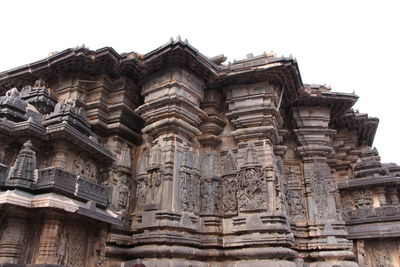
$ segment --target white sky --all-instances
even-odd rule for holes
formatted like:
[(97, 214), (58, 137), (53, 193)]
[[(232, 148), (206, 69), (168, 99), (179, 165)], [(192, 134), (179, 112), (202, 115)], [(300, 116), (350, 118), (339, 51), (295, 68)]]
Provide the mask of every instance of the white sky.
[(398, 123), (399, 91), (400, 34), (400, 1), (217, 1), (174, 1), (170, 0), (160, 1), (44, 1), (38, 0), (34, 1), (2, 0), (0, 4), (0, 72), (12, 68), (44, 58), (51, 52), (58, 51), (84, 44), (91, 49), (96, 49), (106, 46), (112, 46), (118, 53), (134, 51), (145, 54), (167, 42), (170, 37), (180, 35), (207, 57), (224, 53), (229, 60), (245, 58), (248, 53), (258, 54), (273, 51), (279, 55), (292, 55), (297, 58), (302, 77), (304, 83), (325, 83), (332, 86), (333, 91), (354, 92), (361, 97), (354, 108), (381, 119), (374, 145), (379, 151), (383, 161), (400, 163), (400, 157), (396, 156), (400, 148), (399, 127)]

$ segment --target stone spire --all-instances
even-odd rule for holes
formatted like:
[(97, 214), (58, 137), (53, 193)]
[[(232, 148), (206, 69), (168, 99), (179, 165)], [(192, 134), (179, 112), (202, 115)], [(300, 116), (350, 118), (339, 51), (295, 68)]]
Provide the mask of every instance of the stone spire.
[(14, 164), (11, 170), (10, 175), (6, 182), (6, 185), (13, 186), (29, 188), (34, 181), (35, 177), (36, 161), (36, 156), (33, 150), (33, 146), (30, 140), (26, 141), (23, 146), (23, 147), (20, 151)]

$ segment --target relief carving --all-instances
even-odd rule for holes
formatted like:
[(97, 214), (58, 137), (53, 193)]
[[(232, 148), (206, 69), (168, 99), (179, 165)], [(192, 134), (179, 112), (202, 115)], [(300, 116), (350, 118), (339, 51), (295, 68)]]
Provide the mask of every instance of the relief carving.
[(160, 198), (161, 190), (160, 186), (162, 183), (163, 177), (163, 173), (161, 169), (155, 168), (157, 169), (149, 170), (148, 174), (140, 178), (139, 183), (137, 188), (137, 192), (139, 208), (143, 210), (154, 210), (160, 208)]
[(56, 263), (60, 265), (81, 267), (86, 266), (86, 250), (89, 246), (86, 241), (87, 239), (86, 229), (86, 225), (79, 222), (69, 220), (64, 222), (63, 226), (58, 237), (56, 252)]
[(80, 156), (75, 160), (74, 161), (74, 169), (75, 174), (85, 178), (87, 178), (94, 181), (97, 181), (97, 168), (95, 164), (92, 160), (86, 159), (81, 156)]
[(219, 214), (220, 212), (220, 202), (221, 198), (220, 196), (221, 190), (221, 186), (219, 181), (203, 181), (201, 185), (201, 212), (204, 214)]
[(237, 215), (237, 187), (236, 174), (237, 172), (236, 165), (231, 152), (229, 152), (225, 155), (222, 172), (222, 207), (224, 215)]
[(211, 214), (215, 215), (220, 213), (221, 189), (221, 184), (219, 174), (219, 157), (217, 152), (208, 150), (202, 153), (200, 159), (200, 164), (201, 174), (202, 178), (200, 188), (200, 196), (201, 204), (200, 211), (204, 214)]
[(353, 192), (355, 203), (356, 210), (357, 209), (372, 208), (373, 204), (373, 195), (371, 190), (366, 190), (360, 189), (362, 190), (357, 190)]
[(66, 258), (64, 262), (65, 265), (70, 266), (82, 267), (85, 266), (86, 256), (86, 250), (87, 246), (86, 241), (86, 234), (82, 234), (82, 228), (79, 224), (71, 222), (66, 229), (68, 237), (68, 242), (66, 250)]
[(355, 204), (353, 196), (349, 193), (350, 194), (343, 194), (341, 197), (341, 204), (342, 216), (344, 220), (348, 220), (349, 219), (349, 215), (352, 210), (354, 210), (355, 206)]
[(140, 168), (139, 172), (144, 172), (144, 174), (139, 176), (137, 180), (137, 194), (138, 205), (139, 209), (144, 210), (153, 210), (160, 209), (161, 191), (161, 186), (163, 179), (163, 167), (162, 150), (160, 145), (154, 145), (150, 152), (145, 148), (143, 151), (144, 154), (141, 161)]
[(182, 164), (180, 170), (180, 210), (194, 212), (199, 210), (199, 202), (200, 180), (200, 174), (199, 170), (194, 167), (199, 166), (199, 164), (196, 164), (196, 158), (192, 151), (187, 150), (183, 153), (183, 157)]
[(128, 183), (128, 177), (126, 174), (122, 174), (119, 178), (117, 183), (115, 201), (114, 199), (115, 210), (120, 211), (126, 211), (128, 206), (128, 203), (130, 195), (130, 189)]
[(275, 186), (277, 201), (276, 209), (277, 211), (281, 211), (285, 214), (287, 214), (288, 208), (288, 182), (286, 176), (283, 175), (283, 164), (281, 160), (279, 159), (276, 163), (274, 167), (275, 171)]
[(311, 187), (313, 191), (314, 199), (314, 201), (316, 205), (316, 210), (317, 214), (315, 214), (317, 218), (323, 218), (327, 216), (327, 209), (326, 211), (327, 200), (326, 183), (322, 174), (321, 171), (317, 169), (310, 173), (311, 183)]
[(96, 234), (97, 239), (93, 247), (94, 261), (96, 267), (101, 267), (105, 266), (106, 260), (106, 244), (108, 236), (107, 231), (105, 228), (99, 228)]
[(238, 173), (236, 177), (237, 183), (237, 191), (238, 205), (239, 211), (252, 211), (263, 210), (267, 209), (267, 191), (266, 174), (267, 170), (265, 168), (261, 168), (261, 166), (258, 161), (257, 154), (254, 145), (250, 143), (247, 148), (245, 156), (245, 161), (244, 165)]
[(236, 196), (237, 188), (237, 183), (235, 177), (227, 177), (223, 178), (223, 196), (222, 203), (224, 215), (236, 215), (237, 213), (237, 194)]
[(299, 166), (289, 166), (289, 168), (285, 170), (288, 181), (287, 199), (288, 203), (288, 212), (292, 222), (299, 221), (305, 221), (305, 201), (302, 187), (300, 179), (301, 175), (300, 168)]
[(238, 189), (237, 193), (238, 199), (238, 206), (240, 211), (251, 211), (262, 210), (267, 208), (267, 191), (265, 169), (255, 167), (251, 168), (246, 167), (239, 171), (236, 178)]
[(337, 202), (339, 200), (337, 187), (328, 165), (324, 163), (313, 163), (311, 164), (305, 164), (305, 178), (310, 184), (311, 189), (315, 205), (314, 207), (315, 213), (315, 218), (320, 219), (328, 218), (327, 217), (334, 212), (338, 217)]
[(383, 242), (378, 240), (372, 240), (365, 242), (365, 248), (366, 253), (365, 262), (365, 266), (370, 267), (394, 267), (394, 257), (392, 249), (396, 247), (393, 241), (388, 241), (388, 240)]
[(181, 210), (186, 211), (194, 212), (198, 210), (198, 200), (199, 178), (194, 175), (189, 173), (183, 172), (180, 177), (180, 193), (181, 198), (180, 207)]

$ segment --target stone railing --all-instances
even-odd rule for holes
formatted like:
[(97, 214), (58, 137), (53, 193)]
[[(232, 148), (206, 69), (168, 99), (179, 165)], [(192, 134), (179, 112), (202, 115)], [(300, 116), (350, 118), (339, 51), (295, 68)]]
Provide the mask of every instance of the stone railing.
[(355, 223), (365, 221), (373, 221), (377, 220), (382, 221), (382, 218), (396, 216), (400, 216), (400, 205), (389, 205), (391, 206), (387, 206), (372, 208), (366, 208), (354, 210), (346, 211), (343, 212), (343, 216), (347, 223)]
[(100, 205), (104, 207), (107, 205), (107, 189), (106, 187), (95, 182), (82, 177), (78, 177), (77, 180), (77, 187), (76, 196), (87, 200), (92, 200), (96, 202)]
[(35, 189), (45, 189), (50, 188), (58, 190), (62, 192), (71, 194), (75, 194), (77, 177), (73, 174), (62, 170), (57, 168), (47, 168), (43, 169), (40, 169), (38, 173), (38, 179), (36, 183), (31, 186)]
[(65, 171), (57, 168), (46, 168), (38, 170), (38, 178), (37, 182), (32, 185), (32, 189), (37, 190), (46, 190), (55, 191), (63, 195), (72, 196), (81, 199), (89, 201), (94, 201), (100, 206), (105, 207), (107, 204), (107, 188), (95, 182), (90, 180)]

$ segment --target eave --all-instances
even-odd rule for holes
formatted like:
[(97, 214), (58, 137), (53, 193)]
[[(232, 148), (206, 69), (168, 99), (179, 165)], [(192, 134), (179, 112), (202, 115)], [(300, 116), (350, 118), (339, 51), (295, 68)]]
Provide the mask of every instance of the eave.
[(37, 78), (51, 78), (52, 76), (70, 72), (82, 72), (87, 74), (104, 73), (108, 73), (111, 77), (115, 77), (119, 75), (124, 74), (137, 81), (141, 75), (141, 71), (137, 61), (138, 55), (130, 53), (122, 56), (109, 47), (102, 48), (95, 51), (90, 50), (84, 47), (78, 48), (71, 48), (55, 54), (47, 58), (0, 73), (0, 94), (4, 94), (5, 91), (13, 87), (22, 87), (28, 84), (32, 84)]
[(359, 145), (365, 145), (372, 146), (379, 122), (379, 118), (370, 117), (366, 114), (357, 112), (352, 110), (348, 110), (343, 116), (336, 118), (333, 122), (335, 126), (339, 129), (345, 128), (349, 129), (353, 129), (357, 130), (358, 134), (358, 141)]

